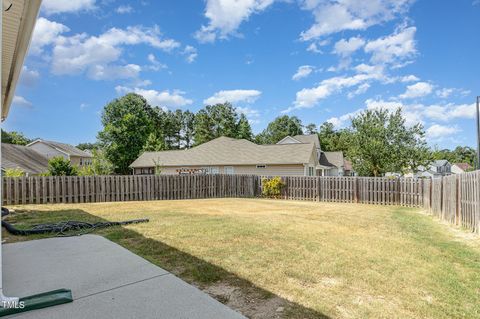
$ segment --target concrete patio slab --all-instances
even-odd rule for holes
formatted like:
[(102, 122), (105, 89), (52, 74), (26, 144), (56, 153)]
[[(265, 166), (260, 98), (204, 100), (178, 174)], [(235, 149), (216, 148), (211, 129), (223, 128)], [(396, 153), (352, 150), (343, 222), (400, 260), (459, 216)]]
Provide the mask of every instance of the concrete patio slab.
[(3, 245), (4, 257), (4, 287), (8, 296), (25, 296), (60, 288), (67, 288), (72, 290), (74, 302), (72, 303), (10, 316), (12, 318), (70, 318), (74, 319), (85, 318), (224, 318), (245, 318), (201, 291), (122, 247), (100, 236), (92, 235), (86, 235), (78, 237), (52, 238)]

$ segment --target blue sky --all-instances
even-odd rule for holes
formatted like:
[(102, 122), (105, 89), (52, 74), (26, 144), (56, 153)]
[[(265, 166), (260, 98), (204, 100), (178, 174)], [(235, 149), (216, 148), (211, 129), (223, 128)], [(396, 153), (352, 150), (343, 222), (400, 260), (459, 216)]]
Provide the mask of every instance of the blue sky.
[(275, 117), (283, 114), (296, 115), (306, 124), (329, 121), (339, 128), (348, 125), (350, 116), (364, 109), (382, 107), (393, 109), (402, 106), (408, 124), (421, 122), (426, 128), (429, 144), (452, 148), (458, 145), (475, 145), (475, 96), (480, 94), (480, 17), (480, 0), (439, 1), (435, 0), (289, 0), (126, 1), (102, 0), (44, 0), (9, 118), (5, 122), (5, 129), (22, 131), (29, 136), (57, 140), (74, 144), (95, 140), (97, 132), (101, 129), (100, 114), (105, 104), (127, 92), (135, 91), (145, 96), (151, 104), (173, 109), (180, 108), (195, 111), (207, 104), (229, 100), (248, 116), (255, 133), (259, 132)]

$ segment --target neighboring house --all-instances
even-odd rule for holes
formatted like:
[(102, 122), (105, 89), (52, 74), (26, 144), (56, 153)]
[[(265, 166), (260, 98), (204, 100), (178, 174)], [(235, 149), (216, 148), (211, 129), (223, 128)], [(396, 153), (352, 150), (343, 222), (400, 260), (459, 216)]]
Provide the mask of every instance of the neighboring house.
[(353, 169), (353, 167), (351, 161), (344, 159), (344, 176), (356, 176), (356, 172)]
[(435, 168), (431, 166), (427, 167), (421, 166), (419, 166), (416, 172), (410, 172), (404, 175), (404, 177), (409, 178), (438, 178), (442, 176), (442, 174), (437, 172)]
[(1, 143), (2, 151), (2, 166), (1, 168), (3, 173), (7, 169), (19, 169), (23, 171), (28, 176), (38, 175), (48, 171), (48, 159), (43, 155), (32, 149), (25, 146), (11, 144)]
[(322, 168), (320, 176), (344, 176), (345, 174), (344, 166), (345, 162), (344, 161), (343, 152), (321, 152), (319, 163), (324, 168)]
[(442, 176), (446, 176), (451, 175), (451, 164), (446, 160), (436, 160), (431, 164), (430, 165), (430, 169), (438, 174), (439, 174)]
[(313, 143), (290, 143), (270, 145), (258, 145), (247, 140), (224, 137), (220, 137), (190, 149), (153, 152), (143, 152), (130, 166), (135, 174), (155, 174), (156, 167), (160, 169), (160, 174), (248, 174), (272, 176), (315, 176), (320, 168), (316, 148)]
[(26, 146), (42, 154), (49, 159), (53, 157), (61, 156), (66, 159), (70, 160), (71, 164), (76, 166), (80, 166), (91, 165), (93, 157), (91, 153), (83, 151), (71, 145), (63, 143), (39, 139), (31, 143)]
[(353, 172), (352, 171), (351, 162), (349, 162), (349, 169), (347, 174), (345, 167), (345, 160), (343, 156), (343, 152), (326, 152), (322, 151), (319, 139), (317, 134), (310, 135), (297, 135), (292, 137), (288, 136), (281, 140), (276, 144), (313, 144), (315, 147), (319, 163), (316, 174), (318, 176), (352, 176)]
[(411, 178), (436, 178), (453, 174), (451, 170), (452, 166), (447, 160), (437, 160), (433, 162), (427, 167), (419, 166), (415, 172), (411, 172), (404, 175), (404, 177)]
[(451, 167), (451, 173), (455, 174), (459, 174), (472, 170), (472, 166), (470, 164), (466, 163), (453, 163)]

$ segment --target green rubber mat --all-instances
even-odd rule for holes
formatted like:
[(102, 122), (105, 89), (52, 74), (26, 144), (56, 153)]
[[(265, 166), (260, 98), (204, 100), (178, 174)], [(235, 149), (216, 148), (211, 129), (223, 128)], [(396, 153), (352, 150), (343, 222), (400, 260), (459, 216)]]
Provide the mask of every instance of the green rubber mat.
[(73, 301), (71, 290), (65, 289), (59, 289), (34, 295), (22, 298), (20, 298), (19, 305), (23, 303), (23, 307), (11, 308), (0, 308), (0, 317), (32, 310), (44, 308), (61, 304), (68, 303)]

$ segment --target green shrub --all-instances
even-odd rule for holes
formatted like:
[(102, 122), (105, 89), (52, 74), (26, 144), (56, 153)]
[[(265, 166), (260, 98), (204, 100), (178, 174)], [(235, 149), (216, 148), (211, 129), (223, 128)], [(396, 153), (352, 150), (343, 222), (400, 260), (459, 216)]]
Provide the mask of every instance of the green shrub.
[(59, 157), (54, 157), (49, 160), (48, 165), (48, 173), (52, 176), (76, 176), (78, 173), (76, 167), (72, 166), (69, 160), (61, 156), (57, 156)]
[(24, 171), (22, 169), (18, 168), (9, 168), (5, 169), (5, 177), (22, 177), (26, 175)]
[(78, 177), (79, 176), (91, 176), (95, 175), (95, 172), (92, 166), (91, 165), (88, 165), (77, 168)]
[(266, 197), (275, 198), (279, 198), (281, 195), (282, 190), (285, 186), (285, 184), (280, 177), (275, 177), (270, 179), (266, 178), (262, 178), (262, 195)]

